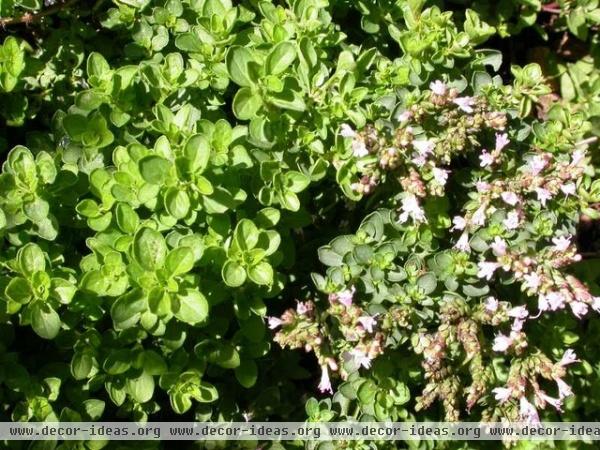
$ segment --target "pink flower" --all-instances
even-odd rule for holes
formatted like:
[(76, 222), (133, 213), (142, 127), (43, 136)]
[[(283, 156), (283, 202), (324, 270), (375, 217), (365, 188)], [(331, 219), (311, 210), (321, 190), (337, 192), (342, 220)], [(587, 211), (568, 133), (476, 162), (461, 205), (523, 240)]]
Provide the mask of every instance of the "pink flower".
[(546, 167), (547, 163), (545, 158), (540, 155), (536, 155), (532, 158), (531, 158), (527, 165), (527, 170), (531, 175), (536, 176)]
[(518, 213), (515, 211), (510, 211), (507, 215), (507, 217), (503, 220), (503, 224), (504, 224), (506, 228), (510, 230), (518, 228), (520, 221)]
[(354, 286), (353, 286), (348, 290), (349, 289), (337, 293), (337, 300), (342, 304), (347, 307), (350, 307), (352, 303), (353, 297), (354, 294), (356, 290)]
[(372, 358), (368, 357), (366, 353), (362, 350), (356, 349), (352, 349), (349, 353), (349, 354), (353, 359), (356, 364), (360, 367), (365, 367), (363, 368), (369, 369), (371, 366)]
[(587, 314), (589, 308), (587, 304), (583, 302), (577, 301), (573, 301), (569, 303), (569, 305), (574, 315), (578, 318), (580, 318)]
[(567, 250), (571, 244), (571, 239), (570, 237), (560, 236), (561, 237), (556, 237), (552, 239), (552, 241), (554, 245), (554, 250), (559, 252), (563, 252)]
[(495, 395), (495, 399), (501, 404), (505, 403), (507, 401), (511, 398), (512, 393), (512, 389), (503, 387), (497, 387), (492, 390), (492, 391)]
[(356, 135), (356, 133), (348, 124), (344, 123), (341, 126), (340, 133), (339, 133), (342, 137), (347, 138), (354, 138)]
[(459, 250), (466, 252), (470, 252), (471, 249), (470, 249), (468, 233), (466, 231), (461, 234), (461, 235), (459, 239), (454, 246), (456, 248)]
[(495, 159), (493, 155), (485, 150), (484, 149), (479, 157), (480, 159), (480, 167), (487, 167), (492, 165), (495, 161)]
[(370, 316), (363, 316), (358, 319), (359, 323), (363, 326), (366, 331), (370, 333), (373, 333), (373, 328), (376, 324), (376, 320), (374, 317)]
[(575, 195), (576, 191), (576, 187), (574, 183), (569, 183), (560, 186), (560, 190), (567, 196), (571, 195)]
[(561, 399), (551, 397), (547, 395), (542, 391), (538, 391), (536, 394), (542, 401), (554, 407), (557, 411), (562, 412), (562, 403)]
[(524, 324), (524, 320), (519, 318), (516, 318), (511, 326), (511, 331), (514, 333), (511, 333), (511, 338), (515, 338), (517, 334), (512, 334), (522, 331), (523, 326)]
[(497, 236), (496, 236), (493, 243), (490, 246), (495, 256), (504, 256), (506, 253), (507, 244), (506, 243), (503, 239)]
[(513, 192), (509, 191), (506, 191), (501, 193), (501, 197), (503, 201), (509, 205), (514, 206), (519, 202), (519, 198), (518, 195)]
[(551, 192), (546, 189), (542, 188), (536, 188), (535, 191), (537, 195), (538, 200), (543, 205), (541, 206), (546, 206), (547, 201), (553, 198)]
[(518, 306), (510, 309), (507, 314), (510, 317), (518, 319), (524, 319), (528, 317), (529, 313), (526, 307), (524, 306)]
[(486, 299), (485, 305), (485, 309), (490, 312), (496, 312), (499, 306), (499, 301), (495, 298), (491, 296)]
[(407, 194), (402, 200), (401, 208), (403, 212), (401, 214), (399, 218), (399, 222), (403, 223), (407, 221), (409, 217), (412, 217), (415, 221), (420, 222), (426, 221), (424, 210), (420, 206), (418, 201), (415, 195), (411, 194)]
[(567, 349), (558, 363), (559, 366), (563, 367), (580, 361), (577, 357), (575, 353), (572, 349)]
[(539, 416), (537, 411), (533, 404), (530, 403), (524, 396), (520, 398), (520, 412), (521, 420), (528, 423), (539, 423)]
[(495, 337), (492, 349), (497, 352), (505, 352), (511, 346), (513, 342), (512, 338), (509, 337), (500, 333)]
[(319, 390), (323, 393), (328, 392), (331, 394), (333, 393), (327, 366), (325, 365), (326, 366), (321, 366), (322, 372), (320, 382), (318, 386)]
[(483, 181), (480, 180), (476, 182), (475, 187), (476, 185), (476, 190), (480, 193), (488, 192), (491, 188), (491, 187), (490, 183)]
[(303, 315), (310, 311), (312, 309), (308, 302), (303, 302), (297, 301), (297, 305), (296, 310), (299, 315)]
[(440, 169), (436, 167), (435, 166), (432, 170), (433, 176), (436, 182), (441, 185), (444, 186), (448, 179), (449, 170)]
[(545, 297), (549, 307), (552, 311), (556, 311), (557, 309), (561, 309), (563, 308), (565, 303), (565, 299), (563, 295), (559, 292), (558, 292), (552, 291), (554, 292), (549, 292)]
[(433, 94), (440, 96), (442, 96), (446, 95), (447, 91), (447, 85), (443, 82), (440, 80), (434, 80), (436, 81), (430, 83), (429, 87)]
[(400, 123), (403, 123), (409, 121), (412, 117), (413, 116), (412, 112), (407, 110), (407, 111), (402, 112), (397, 118)]
[(457, 105), (462, 111), (468, 113), (472, 113), (473, 111), (472, 105), (474, 104), (474, 99), (471, 97), (466, 96), (464, 97), (458, 97), (453, 100), (453, 103)]
[(412, 163), (416, 165), (418, 167), (422, 167), (426, 164), (427, 160), (428, 159), (424, 156), (422, 155), (418, 155), (415, 157), (411, 159)]
[(541, 279), (539, 275), (535, 272), (530, 273), (532, 274), (528, 274), (524, 275), (524, 286), (528, 289), (535, 291), (536, 290), (540, 287), (541, 283)]
[(268, 317), (268, 325), (270, 329), (274, 329), (282, 325), (284, 323), (283, 322), (280, 318), (274, 317)]
[(453, 225), (454, 225), (451, 229), (451, 231), (456, 230), (462, 230), (466, 227), (467, 223), (465, 219), (463, 217), (459, 216), (455, 216), (453, 219)]
[(414, 140), (412, 143), (413, 146), (421, 156), (425, 156), (431, 154), (432, 154), (434, 147), (435, 149), (435, 144), (433, 141), (429, 140)]
[(478, 272), (477, 276), (480, 278), (484, 278), (490, 281), (493, 276), (495, 271), (500, 265), (495, 262), (488, 262), (484, 261), (478, 263)]
[(564, 398), (569, 396), (573, 394), (572, 388), (565, 382), (561, 378), (557, 377), (555, 377), (555, 381), (557, 384), (558, 389), (559, 393), (559, 398), (563, 399)]
[(497, 133), (496, 132), (495, 138), (496, 136), (496, 141), (495, 150), (499, 152), (503, 149), (508, 145), (510, 141), (508, 137), (508, 134), (504, 133), (503, 134)]

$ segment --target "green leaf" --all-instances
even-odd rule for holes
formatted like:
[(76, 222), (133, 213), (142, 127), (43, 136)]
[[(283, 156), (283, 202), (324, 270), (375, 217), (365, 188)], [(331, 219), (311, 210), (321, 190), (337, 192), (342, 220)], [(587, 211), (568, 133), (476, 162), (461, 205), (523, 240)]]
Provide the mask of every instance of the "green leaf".
[(255, 385), (258, 377), (258, 369), (256, 364), (253, 360), (249, 359), (245, 359), (241, 361), (241, 363), (235, 370), (235, 374), (236, 378), (241, 385), (246, 388), (250, 388)]
[(423, 291), (426, 296), (436, 290), (437, 284), (437, 279), (434, 273), (427, 273), (420, 276), (417, 280), (417, 284)]
[(248, 273), (249, 278), (254, 282), (259, 285), (272, 285), (274, 276), (273, 269), (271, 265), (265, 261), (263, 261), (258, 264), (249, 268)]
[(170, 251), (166, 259), (165, 267), (170, 276), (175, 276), (184, 274), (190, 271), (193, 267), (195, 260), (193, 251), (188, 247), (183, 246)]
[(263, 102), (260, 94), (247, 87), (243, 87), (237, 91), (234, 97), (232, 105), (233, 111), (236, 117), (241, 120), (249, 120), (257, 116), (256, 114), (262, 106)]
[(125, 329), (133, 327), (139, 321), (141, 314), (148, 309), (148, 302), (146, 297), (141, 289), (135, 289), (118, 298), (113, 304), (111, 308), (111, 315), (116, 329)]
[(110, 72), (110, 67), (108, 63), (104, 57), (100, 53), (96, 52), (92, 52), (88, 57), (86, 66), (87, 72), (88, 77), (102, 78)]
[(250, 50), (244, 47), (234, 46), (228, 50), (226, 57), (226, 66), (230, 79), (240, 86), (245, 87), (252, 87), (255, 83), (255, 79), (252, 75), (251, 70), (254, 70), (249, 66), (254, 62), (254, 58)]
[(43, 252), (37, 244), (29, 243), (22, 247), (17, 254), (17, 259), (21, 272), (28, 277), (37, 272), (41, 272), (45, 271), (46, 265), (45, 257)]
[(191, 325), (195, 325), (206, 320), (208, 315), (209, 307), (207, 300), (199, 291), (191, 289), (186, 289), (183, 293), (179, 293), (177, 297), (179, 302), (179, 306), (178, 310), (174, 312), (175, 316), (181, 321)]
[(239, 287), (245, 282), (246, 278), (246, 270), (238, 263), (232, 260), (227, 260), (224, 265), (222, 269), (222, 277), (224, 281), (228, 286), (233, 287)]
[(41, 302), (37, 302), (31, 306), (32, 310), (31, 315), (31, 324), (34, 331), (41, 337), (45, 339), (52, 339), (56, 337), (60, 330), (61, 321), (59, 316), (53, 308), (46, 303)]
[(11, 279), (5, 289), (5, 293), (6, 297), (15, 302), (21, 304), (26, 304), (32, 299), (33, 293), (30, 286), (28, 281), (20, 277), (16, 277)]
[(136, 212), (129, 204), (125, 203), (118, 203), (115, 210), (115, 215), (117, 224), (122, 231), (126, 233), (131, 234), (135, 233), (139, 223), (139, 218)]
[(280, 42), (273, 47), (266, 59), (266, 72), (272, 75), (277, 75), (283, 72), (293, 63), (296, 58), (296, 46), (290, 42)]
[(153, 377), (145, 372), (142, 372), (137, 378), (129, 378), (127, 379), (125, 388), (127, 393), (138, 403), (144, 403), (152, 399), (154, 393), (155, 383)]
[(253, 249), (256, 245), (258, 241), (259, 237), (259, 231), (256, 226), (251, 220), (247, 219), (242, 219), (236, 226), (234, 233), (234, 242), (237, 247), (242, 250), (248, 250)]
[(172, 164), (162, 157), (155, 155), (150, 155), (143, 158), (139, 161), (139, 167), (140, 173), (146, 182), (158, 185), (162, 185), (169, 177)]
[(164, 202), (166, 210), (170, 215), (176, 219), (181, 219), (185, 218), (188, 214), (190, 209), (190, 201), (188, 195), (185, 191), (174, 188), (169, 188), (166, 193)]
[(188, 139), (185, 145), (184, 154), (188, 162), (190, 172), (196, 175), (203, 173), (207, 166), (211, 155), (211, 149), (209, 141), (204, 135), (196, 134)]
[(164, 264), (167, 252), (167, 245), (161, 233), (149, 228), (142, 228), (135, 235), (133, 243), (133, 255), (136, 261), (145, 269), (151, 271), (161, 268)]

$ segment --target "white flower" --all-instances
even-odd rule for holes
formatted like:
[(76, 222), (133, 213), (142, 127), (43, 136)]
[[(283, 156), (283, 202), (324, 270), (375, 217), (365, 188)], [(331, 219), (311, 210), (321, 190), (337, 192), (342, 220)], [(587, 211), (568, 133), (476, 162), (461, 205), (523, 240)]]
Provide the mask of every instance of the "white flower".
[(531, 403), (523, 396), (520, 400), (520, 412), (521, 420), (528, 423), (539, 423), (539, 416), (537, 411), (533, 404)]
[(447, 87), (445, 83), (440, 80), (433, 81), (435, 82), (430, 83), (429, 87), (430, 89), (435, 95), (442, 96), (446, 95), (447, 91)]
[(491, 166), (495, 161), (495, 159), (493, 155), (485, 150), (483, 150), (481, 155), (479, 156), (480, 160), (480, 166), (483, 167)]
[(497, 236), (496, 236), (493, 243), (490, 246), (495, 256), (504, 256), (506, 253), (507, 244), (506, 241), (501, 238)]
[(471, 222), (473, 224), (478, 226), (482, 226), (485, 224), (485, 220), (486, 218), (485, 213), (487, 208), (486, 204), (482, 204), (475, 212), (472, 217)]
[(560, 186), (560, 190), (567, 196), (571, 195), (575, 195), (576, 191), (576, 187), (574, 183), (569, 183)]
[(470, 252), (471, 249), (470, 249), (468, 233), (466, 231), (461, 234), (461, 235), (459, 239), (454, 246), (456, 248), (459, 250), (466, 252)]
[(522, 319), (518, 319), (518, 318), (514, 320), (511, 326), (511, 332), (512, 330), (511, 337), (513, 338), (515, 337), (514, 333), (522, 331), (524, 323), (524, 320)]
[(504, 226), (508, 229), (510, 230), (518, 228), (520, 222), (518, 213), (515, 211), (510, 211), (507, 215), (507, 216), (503, 221)]
[(353, 359), (356, 364), (360, 367), (365, 367), (363, 368), (369, 369), (371, 366), (372, 358), (368, 357), (366, 353), (362, 350), (356, 349), (352, 349), (349, 353), (349, 354)]
[(560, 252), (564, 252), (570, 247), (571, 243), (571, 238), (569, 237), (561, 236), (559, 237), (553, 237), (552, 241), (554, 245), (554, 250)]
[(563, 399), (564, 398), (569, 396), (573, 394), (573, 392), (570, 386), (560, 378), (558, 376), (554, 379), (557, 384), (558, 389), (559, 393), (559, 398)]
[(501, 403), (501, 404), (504, 403), (510, 399), (512, 394), (512, 389), (503, 387), (497, 387), (492, 390), (492, 391), (495, 395), (495, 399)]
[(484, 278), (490, 281), (493, 276), (495, 271), (500, 265), (495, 262), (487, 262), (483, 261), (478, 263), (478, 274), (477, 274), (479, 278)]
[(572, 349), (567, 349), (558, 363), (559, 366), (563, 367), (580, 361), (577, 357), (575, 353)]
[(511, 338), (502, 334), (497, 334), (494, 340), (493, 346), (492, 349), (497, 352), (505, 352), (511, 346), (513, 342)]
[(545, 158), (539, 155), (536, 155), (532, 158), (531, 158), (527, 165), (527, 167), (528, 171), (531, 175), (536, 176), (545, 168), (547, 163)]
[(458, 97), (453, 100), (453, 104), (454, 103), (464, 112), (468, 113), (472, 113), (473, 111), (472, 105), (474, 104), (474, 99), (471, 97), (466, 96), (464, 97)]
[(451, 232), (453, 230), (462, 230), (466, 227), (467, 223), (465, 219), (463, 217), (459, 216), (455, 216), (453, 219), (453, 225), (455, 225), (451, 228)]
[(559, 399), (551, 397), (547, 395), (542, 391), (539, 391), (535, 394), (541, 399), (546, 403), (547, 403), (554, 407), (557, 411), (562, 412), (562, 401)]
[(519, 202), (519, 196), (513, 192), (511, 191), (506, 191), (501, 193), (501, 197), (503, 201), (509, 205), (514, 206)]
[(532, 274), (527, 274), (523, 277), (525, 281), (524, 286), (528, 289), (535, 291), (536, 290), (540, 287), (541, 283), (541, 277), (535, 272), (530, 273)]
[(435, 143), (431, 140), (414, 140), (412, 143), (413, 146), (421, 156), (425, 156), (431, 154), (432, 154), (433, 150), (435, 147)]
[(500, 134), (501, 133), (496, 133), (495, 138), (496, 136), (496, 142), (495, 149), (496, 151), (500, 151), (506, 147), (509, 144), (510, 140), (509, 141), (508, 136), (506, 133)]
[(551, 192), (546, 189), (542, 188), (536, 188), (535, 191), (537, 195), (539, 201), (541, 202), (542, 206), (546, 206), (546, 202), (552, 198), (552, 196)]
[(353, 138), (356, 136), (356, 132), (347, 124), (343, 123), (340, 130), (340, 135), (345, 138)]
[(427, 160), (425, 156), (421, 155), (416, 155), (418, 156), (413, 157), (411, 161), (414, 164), (418, 167), (422, 167), (426, 164)]
[(373, 328), (376, 324), (376, 320), (374, 317), (370, 316), (363, 316), (358, 319), (359, 322), (367, 332), (372, 333), (373, 333)]
[(596, 312), (600, 312), (600, 297), (593, 297), (592, 303), (592, 307)]
[(361, 139), (355, 138), (352, 142), (353, 155), (358, 158), (360, 158), (368, 155), (370, 153), (369, 152), (363, 140)]
[(529, 314), (527, 308), (524, 306), (518, 306), (510, 309), (507, 313), (508, 316), (511, 317), (518, 319), (525, 319)]
[(270, 329), (274, 329), (282, 325), (284, 323), (283, 322), (280, 318), (274, 317), (268, 317), (268, 325)]
[(426, 221), (425, 212), (420, 206), (418, 200), (415, 195), (411, 194), (407, 194), (402, 200), (402, 204), (401, 206), (402, 212), (399, 218), (399, 222), (403, 223), (407, 221), (409, 217), (413, 218), (416, 222), (422, 222)]
[(585, 157), (585, 152), (581, 150), (575, 150), (572, 154), (572, 160), (571, 165), (574, 166), (580, 165), (578, 164), (583, 161)]
[(573, 301), (569, 303), (569, 305), (574, 315), (578, 318), (580, 318), (587, 314), (589, 308), (587, 304), (583, 302), (577, 301)]
[(559, 292), (553, 292), (546, 293), (545, 299), (548, 304), (549, 308), (554, 311), (564, 308), (565, 302), (565, 297)]
[(433, 176), (436, 182), (441, 185), (443, 186), (447, 183), (449, 171), (444, 169), (440, 169), (436, 167), (435, 166), (432, 170)]
[(333, 393), (327, 366), (325, 365), (326, 366), (321, 366), (322, 372), (321, 378), (318, 387), (321, 392), (328, 392), (331, 394)]
[(485, 309), (490, 312), (496, 312), (499, 306), (499, 301), (494, 297), (491, 296), (486, 299), (485, 305)]

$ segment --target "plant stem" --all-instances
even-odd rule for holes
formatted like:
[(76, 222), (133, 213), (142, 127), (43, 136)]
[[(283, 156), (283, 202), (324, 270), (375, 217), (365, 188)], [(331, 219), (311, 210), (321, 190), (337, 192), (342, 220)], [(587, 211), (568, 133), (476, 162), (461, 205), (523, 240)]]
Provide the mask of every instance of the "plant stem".
[(12, 18), (0, 18), (0, 27), (4, 28), (7, 26), (21, 24), (25, 24), (27, 25), (33, 22), (36, 22), (40, 20), (44, 17), (54, 14), (62, 10), (67, 8), (77, 2), (79, 0), (65, 0), (37, 13), (26, 13), (20, 16)]

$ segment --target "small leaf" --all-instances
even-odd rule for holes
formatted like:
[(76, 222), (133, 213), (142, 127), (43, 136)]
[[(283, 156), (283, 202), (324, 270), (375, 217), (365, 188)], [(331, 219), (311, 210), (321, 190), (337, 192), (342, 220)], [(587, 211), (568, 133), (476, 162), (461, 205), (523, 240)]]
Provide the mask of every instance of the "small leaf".
[(143, 228), (135, 234), (133, 245), (133, 255), (137, 262), (146, 270), (153, 271), (162, 267), (166, 258), (167, 250), (167, 245), (162, 235), (158, 232), (149, 228)]

